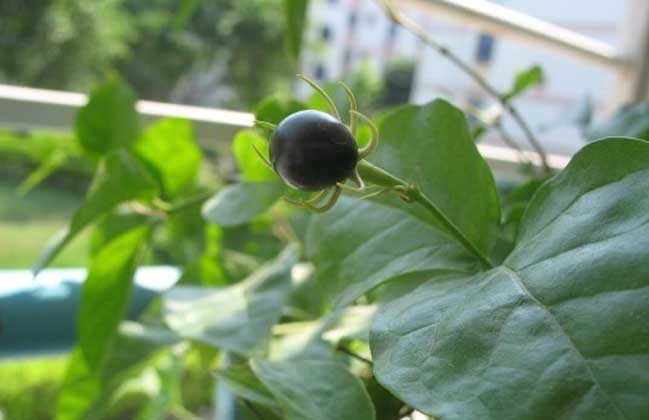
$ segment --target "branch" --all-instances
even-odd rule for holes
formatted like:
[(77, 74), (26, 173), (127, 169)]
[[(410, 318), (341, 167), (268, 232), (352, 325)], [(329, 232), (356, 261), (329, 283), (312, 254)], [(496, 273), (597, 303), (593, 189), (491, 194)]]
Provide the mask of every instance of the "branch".
[(336, 346), (336, 350), (338, 351), (346, 354), (353, 358), (371, 366), (374, 365), (372, 361), (356, 353), (350, 349), (346, 347), (341, 343), (340, 343)]
[(483, 77), (473, 68), (466, 62), (456, 55), (445, 46), (439, 43), (434, 39), (420, 26), (414, 21), (395, 9), (389, 2), (389, 0), (378, 0), (380, 4), (385, 10), (388, 15), (393, 21), (411, 32), (423, 42), (453, 63), (469, 76), (482, 88), (500, 104), (503, 108), (518, 124), (526, 136), (530, 144), (539, 156), (544, 172), (552, 172), (547, 162), (546, 154), (540, 143), (526, 122), (515, 107), (510, 103)]

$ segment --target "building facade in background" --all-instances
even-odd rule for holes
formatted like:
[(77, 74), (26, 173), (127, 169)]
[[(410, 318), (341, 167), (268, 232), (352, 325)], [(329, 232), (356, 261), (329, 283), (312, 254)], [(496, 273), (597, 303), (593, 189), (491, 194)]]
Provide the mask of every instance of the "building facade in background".
[[(492, 101), (472, 81), (449, 62), (406, 31), (390, 21), (376, 2), (369, 0), (316, 0), (311, 2), (302, 66), (305, 73), (320, 81), (336, 80), (368, 63), (379, 75), (392, 63), (399, 60), (412, 60), (415, 67), (410, 102), (423, 103), (442, 95), (463, 106), (470, 104), (474, 106), (487, 105)], [(526, 116), (548, 150), (555, 153), (572, 153), (583, 144), (579, 130), (564, 117), (576, 113), (588, 97), (597, 112), (610, 111), (606, 105), (614, 94), (616, 75), (609, 70), (568, 57), (517, 42), (495, 37), (430, 16), (410, 6), (400, 8), (422, 26), (436, 39), (450, 48), (453, 52), (477, 67), (482, 74), (500, 89), (505, 90), (510, 86), (516, 73), (535, 64), (542, 65), (547, 83), (516, 100), (519, 110)], [(498, 2), (505, 6), (613, 45), (619, 45), (619, 28), (625, 17), (625, 2), (618, 0), (575, 0), (568, 2), (561, 0), (506, 0)], [(516, 138), (522, 138), (518, 128), (509, 121), (505, 121), (505, 127)], [(498, 143), (498, 139), (494, 136), (487, 141)]]

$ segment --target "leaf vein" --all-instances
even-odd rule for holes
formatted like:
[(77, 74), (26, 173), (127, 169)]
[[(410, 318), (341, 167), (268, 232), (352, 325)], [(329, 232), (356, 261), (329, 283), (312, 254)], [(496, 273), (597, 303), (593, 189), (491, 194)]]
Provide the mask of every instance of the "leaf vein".
[(628, 418), (618, 405), (617, 403), (609, 394), (600, 383), (598, 379), (592, 370), (589, 361), (568, 334), (549, 308), (541, 301), (537, 297), (531, 293), (518, 273), (511, 268), (504, 264), (501, 267), (509, 276), (514, 284), (526, 295), (546, 312), (551, 320), (567, 340), (575, 354), (581, 359), (588, 374), (594, 384), (607, 398), (614, 409), (620, 414), (622, 418)]

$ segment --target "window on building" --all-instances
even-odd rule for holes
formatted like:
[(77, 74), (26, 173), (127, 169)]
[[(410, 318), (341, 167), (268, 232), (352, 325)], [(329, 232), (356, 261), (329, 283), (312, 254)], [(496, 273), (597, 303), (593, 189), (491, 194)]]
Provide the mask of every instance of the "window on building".
[(393, 40), (397, 37), (399, 29), (399, 27), (397, 24), (393, 23), (391, 23), (388, 32), (388, 36), (389, 40)]
[(345, 50), (343, 57), (343, 67), (346, 71), (348, 69), (351, 63), (352, 53), (350, 49), (349, 48)]
[(326, 25), (321, 28), (321, 36), (322, 40), (327, 41), (329, 41), (332, 37), (332, 31), (330, 27)]
[(488, 34), (480, 34), (477, 47), (476, 54), (476, 60), (478, 63), (485, 64), (490, 63), (492, 60), (495, 43), (494, 37)]
[(315, 78), (319, 81), (323, 81), (326, 77), (326, 70), (325, 66), (321, 63), (318, 63), (315, 67), (314, 74)]
[(351, 12), (349, 15), (348, 19), (348, 23), (350, 27), (354, 27), (356, 25), (357, 21), (357, 16), (355, 12)]

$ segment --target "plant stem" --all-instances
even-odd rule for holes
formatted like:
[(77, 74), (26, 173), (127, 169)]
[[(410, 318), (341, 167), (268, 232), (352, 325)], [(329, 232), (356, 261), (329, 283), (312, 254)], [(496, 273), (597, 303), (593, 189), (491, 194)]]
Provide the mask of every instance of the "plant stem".
[(438, 219), (450, 233), (452, 233), (461, 244), (478, 258), (485, 268), (493, 268), (492, 264), (477, 248), (459, 229), (444, 213), (441, 209), (426, 196), (423, 193), (417, 186), (411, 186), (408, 191), (411, 198), (435, 215)]
[(386, 187), (390, 187), (399, 192), (405, 201), (418, 203), (432, 214), (456, 240), (470, 252), (477, 257), (485, 268), (492, 268), (493, 264), (488, 259), (464, 234), (446, 214), (422, 192), (420, 188), (414, 185), (409, 184), (384, 170), (376, 166), (365, 160), (360, 160), (357, 167), (360, 174), (367, 182)]
[(545, 151), (525, 120), (514, 106), (508, 101), (482, 76), (472, 67), (466, 62), (456, 55), (447, 47), (441, 44), (434, 39), (420, 26), (417, 23), (398, 11), (390, 4), (388, 0), (380, 0), (379, 2), (383, 7), (393, 21), (408, 30), (416, 36), (423, 42), (445, 57), (468, 75), (482, 88), (497, 101), (516, 122), (523, 131), (529, 142), (539, 156), (543, 170), (547, 173), (552, 172), (548, 164)]
[(353, 358), (362, 362), (370, 366), (374, 363), (370, 360), (358, 354), (350, 349), (339, 343), (336, 347), (336, 350), (346, 354)]
[(202, 202), (210, 198), (215, 192), (205, 192), (196, 195), (176, 204), (171, 204), (166, 202), (162, 200), (156, 199), (153, 204), (154, 204), (156, 208), (168, 215), (182, 211), (194, 205)]

